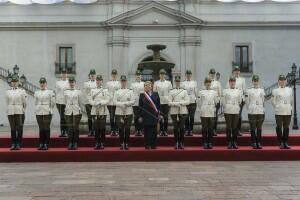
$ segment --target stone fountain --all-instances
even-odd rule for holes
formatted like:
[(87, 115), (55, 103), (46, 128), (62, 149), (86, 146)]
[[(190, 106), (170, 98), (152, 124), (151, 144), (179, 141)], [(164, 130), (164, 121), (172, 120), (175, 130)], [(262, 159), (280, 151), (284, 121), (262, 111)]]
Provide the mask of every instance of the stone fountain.
[(152, 74), (153, 80), (158, 80), (159, 74), (159, 70), (161, 69), (165, 69), (167, 72), (174, 68), (175, 64), (173, 63), (161, 60), (160, 51), (166, 49), (166, 45), (158, 44), (153, 44), (151, 45), (147, 45), (147, 49), (153, 51), (153, 60), (147, 61), (142, 61), (142, 62), (138, 64), (138, 68), (141, 70), (147, 69), (152, 71)]

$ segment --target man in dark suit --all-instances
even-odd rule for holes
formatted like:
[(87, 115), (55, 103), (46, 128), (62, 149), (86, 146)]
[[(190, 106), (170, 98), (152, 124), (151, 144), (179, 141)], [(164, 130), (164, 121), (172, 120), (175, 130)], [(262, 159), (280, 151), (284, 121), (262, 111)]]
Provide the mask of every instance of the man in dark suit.
[(143, 124), (144, 128), (145, 148), (148, 149), (156, 149), (157, 127), (158, 123), (161, 117), (160, 116), (160, 99), (158, 93), (152, 91), (152, 81), (148, 81), (144, 83), (144, 93), (141, 93), (139, 98), (139, 102), (140, 114), (139, 122)]

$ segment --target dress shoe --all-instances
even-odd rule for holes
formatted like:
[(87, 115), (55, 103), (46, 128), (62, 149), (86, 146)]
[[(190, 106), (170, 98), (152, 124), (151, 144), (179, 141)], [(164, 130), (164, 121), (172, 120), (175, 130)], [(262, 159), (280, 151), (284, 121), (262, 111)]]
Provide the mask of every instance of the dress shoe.
[(16, 144), (15, 149), (16, 150), (20, 150), (21, 148), (20, 144)]
[(43, 144), (39, 144), (38, 150), (43, 150), (44, 146)]
[(252, 143), (252, 145), (251, 145), (253, 149), (257, 149), (257, 143)]
[(284, 142), (284, 149), (290, 149), (290, 148), (287, 142)]
[(68, 148), (68, 150), (72, 150), (73, 148), (73, 144), (71, 143), (69, 143)]
[(262, 149), (262, 147), (260, 143), (257, 143), (257, 149)]
[(78, 148), (78, 147), (77, 143), (74, 143), (73, 146), (73, 150), (77, 150)]
[(213, 149), (212, 143), (208, 143), (208, 149)]
[(16, 146), (15, 144), (12, 144), (10, 150), (15, 150)]
[(233, 142), (232, 145), (233, 149), (238, 149), (238, 146), (236, 142)]
[(283, 142), (281, 142), (279, 147), (280, 149), (284, 149), (285, 147)]
[(174, 148), (177, 149), (175, 150), (179, 149), (179, 143), (177, 141)]
[(179, 146), (180, 149), (184, 149), (184, 143), (180, 143)]
[(232, 143), (230, 142), (229, 142), (227, 147), (228, 149), (232, 149), (233, 147)]
[(129, 145), (127, 144), (126, 143), (124, 149), (127, 150), (129, 149)]
[(46, 144), (44, 144), (44, 146), (43, 150), (48, 150), (48, 145)]

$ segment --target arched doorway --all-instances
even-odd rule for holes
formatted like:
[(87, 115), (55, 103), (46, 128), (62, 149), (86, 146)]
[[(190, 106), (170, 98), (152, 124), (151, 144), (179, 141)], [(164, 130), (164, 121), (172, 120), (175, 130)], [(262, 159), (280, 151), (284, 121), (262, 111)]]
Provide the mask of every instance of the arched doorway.
[[(154, 82), (155, 81), (159, 79), (159, 75), (156, 73), (154, 73), (154, 70), (148, 68), (138, 67), (142, 74), (142, 79), (143, 81), (147, 81), (149, 80)], [(162, 69), (165, 69), (167, 73), (166, 75), (166, 79), (171, 81), (171, 83), (173, 79), (172, 74), (172, 69), (164, 68)], [(151, 61), (153, 60), (153, 56), (147, 56), (149, 57), (144, 58), (141, 62), (147, 61)], [(166, 59), (162, 57), (160, 57), (160, 61), (166, 61)]]

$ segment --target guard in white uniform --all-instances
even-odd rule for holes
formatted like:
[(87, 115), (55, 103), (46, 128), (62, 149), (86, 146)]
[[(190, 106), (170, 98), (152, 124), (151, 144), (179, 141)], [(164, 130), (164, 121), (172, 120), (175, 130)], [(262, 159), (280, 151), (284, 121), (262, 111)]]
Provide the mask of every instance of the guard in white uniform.
[(56, 106), (58, 110), (60, 117), (60, 131), (61, 129), (60, 137), (67, 137), (67, 127), (65, 119), (65, 106), (64, 95), (64, 91), (69, 88), (69, 83), (67, 77), (67, 73), (66, 69), (64, 69), (62, 70), (61, 79), (57, 81), (56, 82), (55, 90), (56, 98)]
[(214, 68), (211, 68), (209, 71), (209, 77), (211, 80), (211, 89), (216, 91), (218, 96), (219, 102), (217, 102), (216, 107), (216, 111), (214, 123), (214, 128), (213, 135), (216, 136), (217, 136), (217, 132), (218, 118), (219, 112), (218, 114), (221, 105), (220, 103), (222, 88), (220, 81), (217, 79), (216, 72)]
[(280, 75), (279, 78), (278, 83), (279, 87), (278, 88), (273, 90), (272, 93), (272, 104), (274, 109), (276, 122), (276, 131), (278, 142), (280, 146), (281, 149), (288, 149), (290, 148), (288, 144), (289, 131), (289, 127), (291, 119), (292, 112), (293, 98), (293, 92), (291, 88), (287, 87), (286, 86), (286, 78), (284, 75)]
[(204, 149), (212, 149), (213, 147), (212, 145), (214, 125), (216, 110), (215, 112), (217, 103), (219, 103), (219, 98), (217, 93), (215, 90), (211, 89), (211, 80), (208, 76), (204, 81), (205, 88), (204, 89), (199, 91), (198, 94), (198, 106), (200, 113), (202, 128), (202, 135), (203, 145)]
[(114, 100), (114, 95), (117, 90), (121, 88), (120, 81), (117, 80), (117, 70), (113, 69), (111, 73), (111, 80), (106, 83), (106, 87), (108, 90), (110, 97), (111, 98), (107, 107), (109, 111), (110, 119), (111, 132), (111, 136), (118, 136), (118, 132), (119, 132), (116, 126), (116, 121), (115, 116), (116, 106), (114, 103), (113, 98)]
[(66, 121), (68, 126), (68, 132), (69, 142), (68, 149), (71, 150), (77, 150), (77, 145), (79, 138), (79, 125), (82, 115), (82, 113), (80, 107), (82, 103), (82, 99), (81, 92), (80, 90), (76, 88), (76, 83), (75, 76), (74, 78), (73, 76), (69, 78), (69, 89), (65, 90), (64, 94), (66, 107), (65, 112)]
[(103, 80), (103, 79), (101, 75), (97, 75), (96, 80), (96, 88), (91, 90), (91, 94), (89, 98), (89, 104), (92, 105), (91, 114), (94, 119), (96, 133), (95, 134), (96, 143), (95, 145), (95, 149), (104, 149), (105, 141), (106, 122), (106, 118), (108, 114), (107, 104), (109, 103), (110, 99), (110, 97), (107, 89), (102, 88)]
[(114, 96), (114, 103), (116, 106), (116, 113), (115, 111), (116, 117), (116, 123), (119, 130), (120, 138), (120, 149), (123, 150), (128, 150), (129, 147), (130, 129), (133, 117), (133, 107), (135, 99), (134, 94), (132, 90), (127, 88), (127, 79), (125, 75), (122, 75), (120, 79), (121, 79), (121, 89), (117, 90)]
[(153, 90), (154, 92), (158, 92), (159, 95), (161, 108), (160, 113), (163, 117), (163, 120), (160, 121), (160, 136), (166, 136), (169, 134), (167, 133), (168, 127), (168, 120), (169, 108), (168, 101), (169, 93), (172, 88), (172, 86), (171, 82), (165, 79), (166, 71), (163, 69), (162, 68), (159, 72), (160, 80), (155, 81), (154, 85), (153, 86)]
[(245, 94), (245, 98), (246, 106), (248, 110), (248, 118), (250, 125), (251, 140), (253, 149), (261, 149), (262, 126), (264, 121), (265, 116), (264, 111), (264, 101), (265, 93), (264, 89), (259, 86), (259, 76), (257, 75), (253, 75), (252, 80), (253, 87), (247, 89)]
[(88, 136), (94, 136), (95, 134), (95, 132), (93, 124), (93, 119), (91, 115), (91, 112), (92, 106), (89, 102), (89, 101), (91, 94), (91, 90), (96, 88), (96, 73), (95, 69), (91, 69), (89, 75), (89, 80), (85, 82), (84, 83), (83, 89), (84, 97), (84, 102), (87, 115), (88, 119), (88, 126), (89, 132)]
[(228, 144), (228, 149), (238, 149), (237, 143), (238, 127), (239, 114), (240, 110), (240, 106), (242, 102), (242, 91), (236, 87), (235, 82), (236, 84), (236, 77), (232, 76), (231, 76), (229, 80), (229, 85), (230, 87), (223, 90), (223, 92), (221, 100), (224, 110), (224, 115), (226, 123), (226, 133)]
[(46, 78), (42, 77), (39, 81), (40, 85), (40, 90), (36, 91), (34, 95), (35, 108), (35, 112), (37, 121), (39, 128), (39, 145), (38, 150), (48, 150), (49, 143), (50, 139), (50, 126), (52, 118), (53, 113), (53, 109), (55, 106), (55, 94), (53, 90), (48, 90), (47, 87), (47, 83)]
[(197, 82), (194, 80), (192, 80), (192, 72), (191, 70), (187, 70), (185, 74), (186, 76), (186, 80), (181, 83), (181, 87), (187, 91), (190, 98), (190, 103), (191, 104), (187, 105), (188, 113), (185, 124), (185, 135), (188, 136), (192, 136), (193, 134), (194, 118), (197, 105), (196, 103), (197, 95), (197, 90), (198, 92), (197, 86)]
[(12, 138), (11, 150), (18, 150), (21, 148), (23, 135), (23, 126), (25, 118), (25, 114), (26, 104), (27, 95), (24, 89), (18, 87), (18, 83), (19, 85), (18, 79), (19, 79), (17, 75), (13, 75), (12, 78), (11, 83), (11, 87), (8, 91), (7, 89), (6, 93), (7, 113), (9, 122), (11, 129), (11, 140)]
[(139, 121), (140, 116), (139, 101), (140, 94), (144, 92), (144, 83), (141, 79), (141, 71), (137, 69), (135, 77), (136, 81), (131, 84), (130, 88), (133, 92), (135, 96), (135, 102), (133, 108), (134, 116), (135, 134), (137, 136), (142, 136), (142, 132), (143, 128), (141, 123)]
[(187, 91), (184, 89), (180, 87), (180, 79), (181, 79), (179, 75), (175, 76), (175, 85), (174, 89), (171, 90), (169, 94), (168, 100), (170, 108), (170, 113), (173, 124), (173, 129), (175, 141), (175, 149), (184, 149), (184, 132), (185, 134), (184, 127), (185, 121), (188, 114), (187, 106), (190, 102), (190, 98)]
[(241, 77), (240, 74), (240, 68), (238, 66), (234, 66), (232, 73), (232, 74), (236, 79), (236, 88), (241, 90), (242, 94), (242, 101), (240, 105), (239, 119), (238, 124), (238, 136), (242, 136), (241, 130), (242, 118), (242, 113), (245, 102), (245, 98), (244, 96), (246, 91), (246, 87), (245, 78)]

